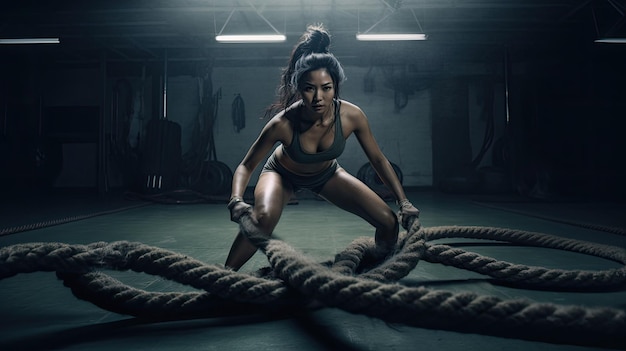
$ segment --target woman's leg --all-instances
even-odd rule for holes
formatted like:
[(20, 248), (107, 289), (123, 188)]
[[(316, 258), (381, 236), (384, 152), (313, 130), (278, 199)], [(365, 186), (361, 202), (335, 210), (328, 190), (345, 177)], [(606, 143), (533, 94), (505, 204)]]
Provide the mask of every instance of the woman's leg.
[(338, 168), (332, 178), (325, 184), (320, 193), (321, 196), (330, 202), (343, 209), (359, 216), (375, 227), (375, 239), (377, 246), (385, 250), (391, 250), (394, 246), (397, 240), (399, 228), (398, 220), (396, 215), (390, 207), (372, 190), (364, 183), (341, 168)]
[[(284, 207), (291, 197), (293, 193), (292, 187), (288, 184), (284, 183), (282, 178), (277, 172), (262, 172), (256, 185), (254, 195), (255, 199), (252, 214), (253, 219), (257, 222), (258, 229), (263, 233), (270, 235), (278, 223)], [(236, 237), (232, 245), (226, 261), (225, 266), (238, 270), (253, 256), (257, 249), (240, 231)]]

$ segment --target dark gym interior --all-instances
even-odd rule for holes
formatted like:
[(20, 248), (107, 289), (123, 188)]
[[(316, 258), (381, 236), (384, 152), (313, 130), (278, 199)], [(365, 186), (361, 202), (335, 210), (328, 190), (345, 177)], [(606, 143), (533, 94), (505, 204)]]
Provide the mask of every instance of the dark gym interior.
[[(622, 0), (443, 0), (323, 0), (312, 2), (277, 0), (224, 1), (218, 0), (93, 2), (65, 1), (50, 2), (16, 1), (0, 10), (0, 345), (1, 350), (267, 350), (589, 350), (626, 349), (626, 137), (626, 2)], [(236, 275), (222, 266), (239, 225), (230, 221), (228, 208), (233, 172), (268, 119), (262, 119), (265, 108), (274, 101), (280, 74), (293, 47), (308, 24), (323, 23), (332, 35), (331, 51), (341, 61), (347, 76), (341, 97), (362, 106), (381, 148), (396, 170), (410, 201), (420, 209), (421, 230), (400, 229), (403, 248), (387, 261), (388, 270), (407, 270), (395, 279), (366, 279), (369, 266), (342, 276), (332, 263), (356, 243), (374, 238), (370, 224), (305, 191), (297, 192), (285, 209), (269, 249), (259, 251)], [(380, 195), (395, 212), (396, 204), (352, 136), (338, 163)], [(216, 41), (216, 34), (284, 34), (287, 40), (271, 43), (225, 43)], [(425, 33), (424, 41), (358, 41), (356, 33)], [(52, 39), (53, 43), (15, 43), (16, 39)], [(244, 197), (250, 202), (258, 173), (254, 174)], [(414, 265), (393, 264), (406, 253)], [(264, 293), (264, 283), (283, 289)]]

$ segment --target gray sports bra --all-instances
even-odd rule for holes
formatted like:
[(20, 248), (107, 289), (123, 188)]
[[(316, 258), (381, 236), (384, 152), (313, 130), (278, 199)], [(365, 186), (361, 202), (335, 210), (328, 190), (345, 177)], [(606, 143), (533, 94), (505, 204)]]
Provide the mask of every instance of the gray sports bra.
[(335, 100), (335, 134), (333, 143), (329, 149), (316, 153), (306, 153), (301, 147), (299, 139), (299, 135), (300, 133), (298, 129), (297, 123), (294, 123), (293, 133), (293, 137), (290, 145), (287, 147), (283, 145), (284, 150), (293, 161), (300, 163), (317, 163), (334, 159), (341, 155), (345, 147), (345, 141), (342, 130), (340, 114), (340, 104), (339, 100)]

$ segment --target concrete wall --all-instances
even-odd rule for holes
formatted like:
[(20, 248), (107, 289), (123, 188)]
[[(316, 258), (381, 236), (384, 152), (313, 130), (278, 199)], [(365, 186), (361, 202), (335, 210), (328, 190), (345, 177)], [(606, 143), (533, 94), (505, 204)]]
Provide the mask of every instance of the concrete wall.
[[(431, 120), (429, 91), (418, 92), (411, 96), (406, 107), (399, 112), (395, 112), (393, 90), (383, 87), (382, 83), (377, 84), (378, 88), (374, 92), (368, 93), (363, 92), (363, 77), (368, 69), (357, 67), (346, 67), (347, 80), (342, 88), (342, 98), (359, 105), (367, 115), (374, 134), (381, 148), (390, 161), (398, 165), (403, 172), (405, 185), (412, 186), (430, 186), (432, 182)], [(214, 89), (222, 89), (222, 98), (220, 102), (218, 120), (215, 132), (217, 155), (218, 159), (234, 169), (245, 154), (249, 146), (255, 139), (267, 120), (262, 119), (265, 107), (275, 99), (274, 95), (280, 71), (275, 67), (255, 68), (220, 68), (214, 70), (213, 79)], [(177, 99), (183, 100), (184, 91), (191, 86), (182, 82), (192, 82), (192, 77), (181, 77), (172, 81), (169, 90), (171, 116), (179, 116), (184, 132), (186, 123), (183, 115), (190, 117), (193, 111), (189, 111), (185, 105), (177, 103)], [(354, 175), (367, 160), (356, 139), (353, 135), (348, 141), (345, 152), (339, 160), (344, 168)], [(246, 111), (246, 127), (237, 134), (233, 128), (231, 117), (231, 104), (236, 94), (240, 94), (244, 100)], [(183, 151), (187, 145), (183, 134)]]
[[(411, 86), (405, 106), (399, 109), (394, 99), (396, 91), (389, 79), (390, 67), (345, 65), (345, 71), (348, 78), (342, 87), (341, 97), (360, 106), (367, 115), (375, 137), (387, 158), (401, 169), (403, 176), (403, 185), (411, 187), (425, 187), (436, 186), (433, 175), (433, 111), (438, 105), (433, 96), (441, 79), (433, 74), (424, 76), (425, 83), (420, 82), (420, 76), (411, 76), (400, 66), (400, 77)], [(138, 109), (132, 97), (142, 90), (144, 99), (140, 108), (144, 127), (149, 119), (160, 117), (162, 85), (159, 69), (142, 80), (138, 75), (139, 70), (128, 76), (117, 75), (109, 71), (104, 86), (102, 66), (89, 68), (45, 69), (40, 82), (42, 108), (57, 106), (100, 106), (104, 100), (103, 114), (107, 140), (120, 137), (114, 120), (123, 118), (129, 104)], [(214, 132), (217, 159), (234, 170), (267, 121), (262, 119), (266, 107), (275, 100), (275, 93), (281, 70), (279, 66), (241, 67), (213, 67), (211, 80), (214, 93), (220, 91), (219, 107)], [(449, 145), (461, 145), (466, 158), (477, 154), (484, 136), (485, 117), (483, 111), (484, 100), (476, 96), (484, 93), (480, 77), (469, 83), (462, 77), (447, 81), (459, 90), (464, 99), (448, 98), (445, 102), (456, 111), (461, 111), (455, 118), (463, 120), (462, 126), (469, 124), (471, 128), (461, 128), (461, 124), (444, 124), (437, 133), (442, 150), (455, 151)], [(198, 116), (199, 100), (199, 82), (196, 76), (171, 74), (167, 80), (167, 118), (180, 124), (182, 132), (181, 145), (183, 154), (190, 150), (194, 123)], [(93, 146), (94, 139), (63, 144), (63, 168), (55, 186), (95, 186), (98, 170), (94, 163), (97, 159), (97, 147)], [(356, 139), (353, 135), (348, 141), (345, 151), (339, 160), (344, 168), (355, 176), (367, 160)], [(231, 105), (237, 93), (241, 95), (245, 103), (246, 127), (239, 132), (235, 132), (231, 116)], [(117, 164), (110, 157), (107, 168), (107, 179), (110, 187), (124, 186), (124, 165)], [(249, 185), (257, 184), (258, 168)], [(392, 67), (391, 75), (398, 76), (397, 69)], [(462, 135), (464, 140), (460, 143), (454, 135)], [(109, 154), (117, 151), (107, 144)], [(487, 157), (481, 164), (490, 164)]]

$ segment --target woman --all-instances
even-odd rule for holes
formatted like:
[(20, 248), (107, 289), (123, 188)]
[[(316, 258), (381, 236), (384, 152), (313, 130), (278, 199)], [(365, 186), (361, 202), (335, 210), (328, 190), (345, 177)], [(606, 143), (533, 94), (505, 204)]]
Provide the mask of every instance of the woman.
[[(328, 201), (345, 210), (360, 216), (376, 228), (375, 235), (376, 245), (384, 252), (390, 251), (395, 245), (399, 229), (398, 218), (391, 208), (369, 187), (339, 166), (336, 159), (342, 153), (346, 140), (351, 134), (355, 135), (373, 168), (395, 196), (400, 207), (400, 216), (405, 220), (419, 215), (419, 211), (408, 201), (395, 171), (376, 143), (365, 115), (359, 107), (347, 101), (339, 99), (339, 88), (345, 77), (340, 62), (328, 51), (330, 44), (330, 36), (322, 26), (309, 26), (292, 52), (288, 67), (284, 70), (279, 91), (280, 98), (278, 103), (268, 110), (268, 115), (279, 109), (278, 113), (269, 120), (233, 174), (232, 195), (228, 204), (232, 220), (237, 222), (243, 214), (251, 211), (251, 219), (261, 232), (270, 235), (278, 223), (284, 207), (298, 188), (309, 189)], [(237, 270), (253, 256), (257, 248), (239, 232), (230, 250), (225, 266)], [(281, 145), (275, 148), (265, 164), (254, 191), (254, 208), (243, 201), (243, 195), (253, 172), (278, 141)]]

